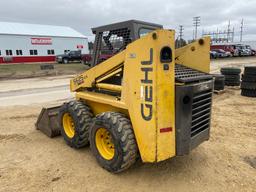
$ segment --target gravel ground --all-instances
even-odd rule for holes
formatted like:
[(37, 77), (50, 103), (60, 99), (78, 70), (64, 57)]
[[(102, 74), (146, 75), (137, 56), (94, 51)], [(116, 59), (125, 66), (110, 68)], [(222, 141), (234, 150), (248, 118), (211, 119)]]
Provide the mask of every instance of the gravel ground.
[[(73, 149), (67, 146), (61, 137), (50, 139), (35, 129), (34, 124), (42, 106), (49, 105), (49, 102), (45, 103), (30, 104), (0, 107), (0, 120), (1, 124), (0, 131), (0, 191), (7, 192), (19, 191), (23, 192), (34, 191), (91, 191), (95, 192), (102, 191), (145, 191), (149, 192), (158, 191), (215, 191), (235, 192), (237, 191), (254, 192), (256, 187), (256, 98), (241, 97), (239, 88), (229, 88), (222, 94), (214, 96), (213, 104), (211, 137), (209, 141), (205, 142), (193, 151), (190, 155), (182, 157), (176, 157), (166, 161), (155, 164), (144, 164), (139, 161), (130, 169), (123, 173), (116, 175), (109, 173), (98, 166), (88, 147), (78, 150)], [(235, 64), (233, 59), (229, 61), (223, 61), (223, 65), (233, 65), (240, 66), (245, 64), (244, 60), (239, 60)], [(222, 64), (217, 61), (212, 62), (213, 71), (217, 71)], [(246, 63), (252, 64), (255, 59)], [(65, 85), (61, 80), (59, 85)], [(49, 87), (44, 84), (44, 88)]]
[(226, 93), (214, 97), (211, 139), (198, 147), (189, 156), (178, 157), (156, 164), (144, 164), (139, 161), (132, 168), (125, 172), (117, 175), (111, 174), (99, 167), (91, 153), (89, 148), (85, 148), (80, 150), (75, 150), (67, 146), (61, 137), (50, 139), (34, 128), (34, 124), (41, 107), (35, 105), (31, 106), (0, 107), (0, 114), (1, 129), (0, 138), (0, 190), (5, 192), (22, 191), (26, 192), (31, 191), (114, 191), (188, 191), (242, 191), (251, 192), (255, 191), (256, 185), (256, 117), (256, 99), (250, 98), (240, 96), (240, 91), (235, 89), (227, 89)]

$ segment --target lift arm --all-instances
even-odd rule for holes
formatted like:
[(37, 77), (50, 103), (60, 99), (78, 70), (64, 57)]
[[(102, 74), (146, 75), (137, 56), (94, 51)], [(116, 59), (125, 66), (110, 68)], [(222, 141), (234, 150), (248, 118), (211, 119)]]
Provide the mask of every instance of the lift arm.
[(121, 52), (112, 57), (105, 61), (91, 68), (83, 73), (72, 79), (71, 78), (70, 84), (70, 88), (72, 92), (76, 92), (83, 88), (89, 88), (95, 86), (96, 86), (96, 80), (97, 78), (101, 78), (105, 76), (109, 76), (114, 75), (111, 73), (115, 73), (115, 71), (120, 69), (121, 68), (123, 64), (125, 59), (126, 52), (125, 50)]

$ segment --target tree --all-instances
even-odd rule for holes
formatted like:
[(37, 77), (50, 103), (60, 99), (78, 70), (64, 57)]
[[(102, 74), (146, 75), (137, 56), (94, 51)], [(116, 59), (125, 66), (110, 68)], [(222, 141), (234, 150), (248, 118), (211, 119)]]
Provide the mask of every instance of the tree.
[(184, 46), (188, 44), (187, 43), (184, 39), (176, 39), (175, 42), (175, 48), (179, 48)]

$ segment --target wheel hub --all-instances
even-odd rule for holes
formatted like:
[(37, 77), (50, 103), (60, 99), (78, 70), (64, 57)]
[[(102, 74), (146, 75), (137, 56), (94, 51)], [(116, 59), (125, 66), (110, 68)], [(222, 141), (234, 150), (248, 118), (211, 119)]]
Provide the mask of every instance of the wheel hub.
[(75, 134), (75, 128), (74, 121), (70, 114), (69, 113), (65, 113), (63, 116), (63, 126), (65, 133), (69, 138), (73, 138)]
[(108, 160), (111, 160), (114, 156), (115, 151), (114, 146), (114, 144), (112, 140), (112, 137), (109, 131), (105, 128), (99, 128), (97, 131), (95, 136), (95, 140), (96, 146), (99, 152), (102, 157)]

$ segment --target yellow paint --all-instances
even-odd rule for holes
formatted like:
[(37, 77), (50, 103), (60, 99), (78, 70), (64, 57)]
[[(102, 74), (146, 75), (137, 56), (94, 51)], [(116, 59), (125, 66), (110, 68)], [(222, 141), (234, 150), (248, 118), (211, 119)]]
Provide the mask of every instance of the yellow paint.
[[(203, 72), (208, 73), (210, 72), (210, 53), (209, 55), (210, 47), (210, 37), (205, 37), (200, 40), (198, 40), (192, 43), (180, 48), (175, 50), (176, 63), (184, 65), (191, 68), (196, 69)], [(200, 43), (203, 39), (203, 43), (201, 45)]]
[[(163, 133), (159, 134), (161, 128), (171, 127), (175, 130), (174, 105), (174, 62), (168, 63), (170, 67), (168, 71), (163, 71), (163, 65), (160, 61), (160, 51), (163, 47), (168, 46), (172, 49), (174, 55), (174, 31), (158, 30), (155, 32), (157, 35), (157, 39), (152, 39), (152, 33), (136, 41), (128, 46), (124, 66), (124, 74), (123, 83), (122, 100), (127, 103), (128, 109), (133, 126), (142, 160), (145, 162), (155, 162), (170, 158), (175, 155), (175, 132)], [(150, 56), (150, 49), (153, 49), (152, 73), (148, 73), (148, 79), (152, 79), (153, 96), (153, 100), (151, 103), (145, 101), (145, 90), (148, 89), (147, 85), (140, 82), (146, 76), (140, 69), (148, 66), (142, 66), (141, 61), (148, 61)], [(146, 121), (142, 118), (141, 111), (141, 104), (151, 104), (153, 108), (153, 115), (151, 121)], [(136, 55), (136, 58), (130, 57), (130, 55)]]
[(86, 91), (76, 92), (76, 98), (80, 100), (86, 100), (100, 103), (108, 105), (119, 108), (127, 109), (127, 108), (126, 104), (122, 101), (121, 102), (120, 97), (117, 97), (105, 94), (98, 93)]
[(95, 137), (95, 141), (97, 149), (100, 154), (104, 159), (109, 160), (113, 159), (115, 153), (114, 144), (112, 140), (112, 138), (110, 132), (105, 128), (99, 128), (96, 133)]
[(63, 121), (63, 126), (65, 133), (68, 137), (72, 139), (74, 137), (75, 133), (75, 127), (73, 119), (69, 113), (65, 113), (63, 116), (62, 123)]
[(108, 104), (101, 103), (88, 100), (86, 100), (86, 104), (91, 108), (95, 116), (96, 115), (97, 115), (101, 113), (109, 111), (118, 112), (122, 113), (128, 116), (129, 116), (127, 109), (123, 109), (119, 107), (112, 106)]
[(122, 88), (122, 86), (109, 84), (103, 83), (97, 83), (96, 86), (97, 88), (104, 89), (112, 91), (121, 92)]
[(115, 69), (109, 73), (103, 75), (103, 76), (96, 79), (96, 83), (99, 83), (103, 81), (103, 80), (107, 80), (106, 79), (119, 73), (122, 72), (122, 67), (121, 69), (122, 65), (121, 64), (120, 68)]
[[(156, 49), (156, 78), (156, 100), (155, 107), (156, 111), (157, 133), (157, 160), (158, 162), (169, 158), (175, 156), (175, 148), (176, 150), (175, 141), (175, 59), (169, 64), (169, 70), (167, 71), (163, 70), (163, 64), (158, 62), (160, 59), (158, 54), (163, 46), (169, 46), (173, 51), (173, 58), (175, 58), (174, 54), (175, 50), (174, 43), (175, 45), (175, 34), (173, 30), (169, 33), (165, 33), (162, 31), (158, 32), (159, 38), (157, 42)], [(159, 133), (161, 128), (172, 128), (172, 132)], [(168, 38), (168, 45), (166, 42)]]

